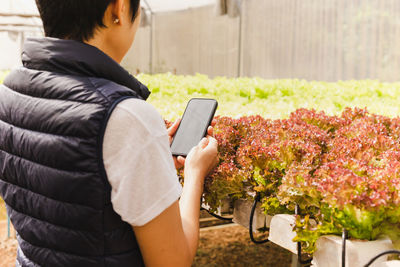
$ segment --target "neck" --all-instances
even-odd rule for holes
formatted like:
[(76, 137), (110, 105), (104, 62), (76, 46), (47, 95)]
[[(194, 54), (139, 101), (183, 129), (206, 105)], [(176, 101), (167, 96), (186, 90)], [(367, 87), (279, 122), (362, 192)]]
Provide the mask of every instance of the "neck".
[(112, 40), (110, 40), (102, 35), (97, 33), (94, 37), (89, 40), (84, 42), (97, 48), (110, 57), (119, 64), (122, 60), (122, 56), (117, 52), (118, 50), (113, 44)]

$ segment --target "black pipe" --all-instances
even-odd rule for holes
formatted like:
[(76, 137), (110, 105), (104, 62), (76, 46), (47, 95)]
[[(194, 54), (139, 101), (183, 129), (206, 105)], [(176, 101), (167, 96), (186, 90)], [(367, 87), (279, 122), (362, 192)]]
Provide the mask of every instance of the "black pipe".
[(346, 245), (347, 235), (347, 231), (348, 230), (344, 229), (342, 231), (342, 267), (345, 267), (346, 263)]
[(390, 250), (383, 252), (379, 254), (373, 258), (365, 265), (364, 266), (364, 267), (368, 267), (373, 263), (379, 258), (382, 256), (390, 254), (395, 254), (400, 255), (400, 251), (398, 250)]
[(254, 201), (253, 204), (250, 215), (249, 224), (249, 233), (251, 241), (256, 244), (262, 244), (268, 242), (270, 241), (268, 239), (260, 240), (255, 240), (253, 234), (253, 223), (254, 215), (257, 204), (260, 200), (260, 195), (257, 193)]

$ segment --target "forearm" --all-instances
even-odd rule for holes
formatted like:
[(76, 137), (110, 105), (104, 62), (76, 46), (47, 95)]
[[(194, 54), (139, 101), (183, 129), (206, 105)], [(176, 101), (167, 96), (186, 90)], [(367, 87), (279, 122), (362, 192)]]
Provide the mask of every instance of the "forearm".
[(185, 182), (182, 194), (179, 203), (183, 229), (186, 238), (190, 253), (193, 259), (196, 253), (197, 248), (198, 244), (199, 232), (199, 222), (200, 204), (203, 187), (202, 178), (197, 174), (186, 174), (185, 177)]

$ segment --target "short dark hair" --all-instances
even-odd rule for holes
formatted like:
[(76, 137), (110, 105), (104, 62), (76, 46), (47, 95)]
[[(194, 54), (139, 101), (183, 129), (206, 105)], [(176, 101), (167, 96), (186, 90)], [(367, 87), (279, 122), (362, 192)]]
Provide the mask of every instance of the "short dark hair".
[[(63, 39), (70, 39), (80, 41), (88, 40), (93, 37), (96, 27), (106, 27), (104, 24), (103, 19), (105, 12), (109, 4), (115, 0), (36, 0), (36, 2), (43, 24), (45, 35), (48, 37), (53, 37)], [(140, 3), (140, 0), (130, 0), (130, 8), (132, 15), (132, 21), (134, 21), (137, 16)]]

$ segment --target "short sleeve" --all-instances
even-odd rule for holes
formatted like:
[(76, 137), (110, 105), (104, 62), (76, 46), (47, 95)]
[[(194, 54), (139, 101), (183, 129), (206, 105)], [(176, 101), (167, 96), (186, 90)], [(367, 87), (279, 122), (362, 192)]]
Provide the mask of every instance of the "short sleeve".
[(169, 140), (165, 124), (162, 118), (155, 108), (145, 101), (137, 99), (127, 99), (118, 104), (112, 113), (106, 127), (103, 145), (103, 159), (108, 179), (112, 187), (111, 200), (114, 209), (121, 217), (125, 221), (134, 226), (140, 226), (144, 225), (156, 217), (175, 202), (180, 196), (182, 189), (175, 169), (169, 144)]

